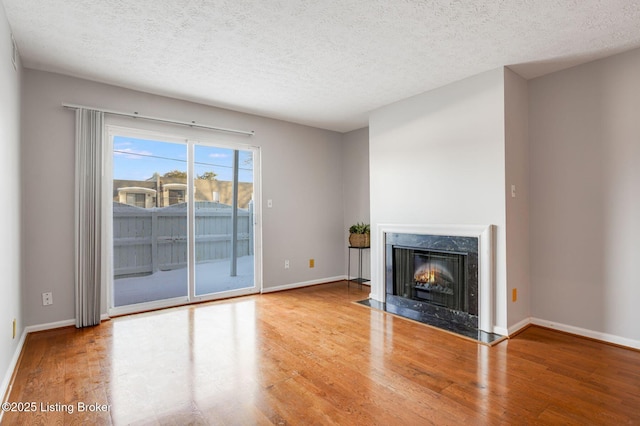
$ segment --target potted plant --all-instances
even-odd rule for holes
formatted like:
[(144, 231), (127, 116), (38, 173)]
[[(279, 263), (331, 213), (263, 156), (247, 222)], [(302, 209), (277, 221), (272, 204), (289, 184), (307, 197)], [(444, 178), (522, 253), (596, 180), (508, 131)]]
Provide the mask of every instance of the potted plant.
[(370, 226), (371, 225), (359, 222), (355, 224), (350, 226), (349, 231), (349, 243), (351, 247), (370, 247)]

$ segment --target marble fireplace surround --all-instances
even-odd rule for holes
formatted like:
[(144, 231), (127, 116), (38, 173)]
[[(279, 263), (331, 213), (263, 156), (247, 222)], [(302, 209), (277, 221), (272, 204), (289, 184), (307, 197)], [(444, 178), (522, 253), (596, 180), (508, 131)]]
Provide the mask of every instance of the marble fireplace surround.
[(478, 329), (490, 333), (494, 332), (495, 287), (494, 264), (494, 243), (495, 225), (422, 225), (388, 224), (377, 224), (375, 234), (375, 253), (372, 259), (373, 277), (370, 298), (384, 303), (386, 298), (385, 265), (385, 256), (386, 234), (389, 233), (473, 237), (478, 238)]

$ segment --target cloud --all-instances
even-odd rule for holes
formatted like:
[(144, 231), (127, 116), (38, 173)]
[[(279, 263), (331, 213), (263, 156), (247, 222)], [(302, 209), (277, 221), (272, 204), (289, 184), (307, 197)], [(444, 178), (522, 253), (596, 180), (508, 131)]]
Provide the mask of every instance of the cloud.
[(212, 153), (211, 155), (210, 153), (208, 157), (213, 158), (228, 158), (229, 156), (228, 154), (218, 153)]

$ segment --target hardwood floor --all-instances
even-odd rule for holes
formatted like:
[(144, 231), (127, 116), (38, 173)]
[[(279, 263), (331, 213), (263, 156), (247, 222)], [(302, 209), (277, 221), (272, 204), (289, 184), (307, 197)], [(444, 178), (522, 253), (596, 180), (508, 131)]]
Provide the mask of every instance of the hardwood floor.
[[(366, 298), (370, 290), (342, 282), (117, 318), (88, 329), (67, 328), (29, 334), (9, 402), (35, 402), (36, 413), (5, 412), (1, 424), (177, 424), (247, 425), (260, 424), (384, 425), (463, 424), (640, 424), (640, 353), (532, 326), (514, 338), (489, 347), (417, 323), (351, 303)], [(108, 412), (86, 411), (90, 404), (108, 405)], [(87, 404), (80, 413), (78, 403)]]

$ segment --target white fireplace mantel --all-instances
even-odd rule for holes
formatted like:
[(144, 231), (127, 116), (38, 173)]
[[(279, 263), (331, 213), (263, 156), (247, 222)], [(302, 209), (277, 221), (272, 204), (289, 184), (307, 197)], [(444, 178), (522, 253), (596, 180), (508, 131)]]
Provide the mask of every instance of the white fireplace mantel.
[(404, 224), (377, 224), (371, 240), (372, 260), (371, 298), (381, 302), (385, 302), (385, 234), (390, 233), (399, 233), (429, 235), (438, 235), (472, 237), (478, 238), (478, 325), (479, 329), (490, 333), (494, 332), (495, 305), (494, 242), (495, 225), (426, 225)]

